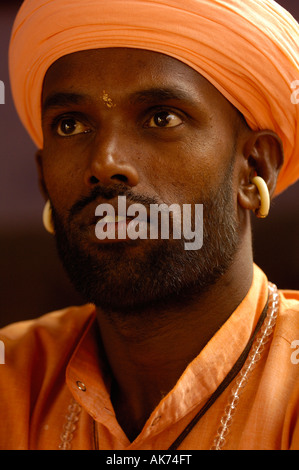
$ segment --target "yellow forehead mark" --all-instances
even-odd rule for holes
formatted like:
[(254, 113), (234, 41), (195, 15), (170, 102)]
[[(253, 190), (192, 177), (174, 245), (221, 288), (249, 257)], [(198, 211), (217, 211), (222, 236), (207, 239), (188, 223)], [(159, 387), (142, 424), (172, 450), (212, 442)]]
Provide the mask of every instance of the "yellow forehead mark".
[(113, 102), (113, 101), (109, 96), (108, 94), (104, 89), (103, 92), (102, 98), (104, 103), (108, 108), (112, 108), (116, 106)]

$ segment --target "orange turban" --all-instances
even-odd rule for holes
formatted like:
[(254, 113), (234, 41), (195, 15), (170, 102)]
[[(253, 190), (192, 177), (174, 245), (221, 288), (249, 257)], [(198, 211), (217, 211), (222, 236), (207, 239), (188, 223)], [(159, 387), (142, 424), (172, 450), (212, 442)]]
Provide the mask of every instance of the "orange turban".
[(41, 95), (44, 76), (48, 68), (60, 57), (76, 51), (99, 48), (118, 47), (127, 47), (151, 50), (169, 55), (187, 64), (205, 77), (241, 112), (252, 129), (271, 129), (279, 135), (284, 145), (285, 161), (279, 177), (276, 193), (280, 192), (299, 178), (299, 59), (298, 54), (299, 26), (292, 16), (272, 0), (31, 0), (25, 0), (16, 18), (12, 32), (9, 55), (11, 84), (16, 107), (22, 121), (38, 147), (42, 148), (43, 142), (41, 126)]

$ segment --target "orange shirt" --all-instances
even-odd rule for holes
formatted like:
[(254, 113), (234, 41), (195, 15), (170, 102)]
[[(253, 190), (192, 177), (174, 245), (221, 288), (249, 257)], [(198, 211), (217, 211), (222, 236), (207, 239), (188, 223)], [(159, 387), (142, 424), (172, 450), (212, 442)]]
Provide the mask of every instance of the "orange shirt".
[[(109, 370), (98, 342), (94, 306), (72, 307), (65, 310), (48, 314), (38, 319), (14, 324), (0, 330), (0, 338), (5, 348), (5, 364), (0, 364), (0, 450), (53, 450), (61, 448), (79, 450), (99, 449), (104, 450), (166, 450), (206, 402), (231, 369), (243, 350), (250, 337), (267, 300), (267, 278), (258, 267), (254, 265), (254, 279), (248, 294), (228, 320), (217, 332), (200, 353), (188, 366), (173, 389), (164, 397), (148, 419), (143, 429), (134, 441), (130, 442), (116, 420), (109, 393), (110, 383)], [(280, 291), (280, 308), (274, 332), (267, 344), (241, 395), (226, 437), (224, 449), (286, 449), (299, 449), (299, 292)], [(210, 449), (216, 436), (236, 378), (217, 399), (179, 446), (179, 450)]]

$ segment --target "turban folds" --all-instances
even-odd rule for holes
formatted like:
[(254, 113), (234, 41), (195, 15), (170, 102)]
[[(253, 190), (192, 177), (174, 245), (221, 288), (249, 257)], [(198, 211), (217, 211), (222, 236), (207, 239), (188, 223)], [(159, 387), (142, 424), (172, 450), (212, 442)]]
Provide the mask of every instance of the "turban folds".
[(42, 148), (43, 142), (41, 123), (41, 96), (44, 77), (49, 67), (59, 58), (73, 52), (97, 48), (126, 47), (150, 50), (166, 54), (179, 60), (196, 70), (213, 84), (244, 116), (248, 124), (253, 130), (270, 129), (277, 133), (283, 142), (285, 161), (278, 180), (276, 193), (280, 192), (299, 178), (299, 90), (299, 53), (299, 27), (294, 18), (273, 0), (29, 0), (25, 0), (16, 18), (12, 31), (9, 54), (10, 76), (13, 95), (17, 110), (24, 125), (38, 147)]

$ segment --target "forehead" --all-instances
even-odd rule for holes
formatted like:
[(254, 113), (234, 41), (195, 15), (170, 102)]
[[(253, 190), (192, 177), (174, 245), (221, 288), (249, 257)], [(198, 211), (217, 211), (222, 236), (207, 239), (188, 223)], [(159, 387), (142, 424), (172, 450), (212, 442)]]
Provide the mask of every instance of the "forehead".
[(176, 59), (161, 53), (139, 49), (119, 48), (100, 49), (81, 51), (67, 55), (57, 60), (49, 69), (45, 77), (43, 88), (43, 102), (49, 95), (59, 92), (77, 92), (83, 94), (93, 94), (102, 93), (103, 89), (113, 95), (113, 99), (121, 99), (139, 90), (156, 89), (164, 90), (166, 100), (168, 91), (171, 96), (171, 90), (175, 91), (180, 99), (193, 99), (199, 104), (207, 101), (213, 106), (223, 106), (229, 108), (234, 108), (219, 91), (207, 80), (195, 70), (186, 64)]
[(81, 76), (81, 79), (88, 74), (96, 75), (99, 80), (103, 80), (109, 75), (110, 79), (114, 77), (117, 84), (119, 79), (126, 80), (130, 83), (133, 76), (135, 80), (142, 77), (145, 72), (151, 80), (165, 80), (169, 78), (170, 73), (176, 81), (183, 74), (188, 74), (190, 80), (195, 80), (199, 74), (189, 66), (178, 60), (164, 54), (146, 50), (122, 48), (107, 48), (81, 51), (66, 55), (56, 61), (49, 69), (45, 78), (45, 84), (48, 86), (50, 82), (58, 78), (61, 80), (71, 78), (75, 71), (76, 77)]

